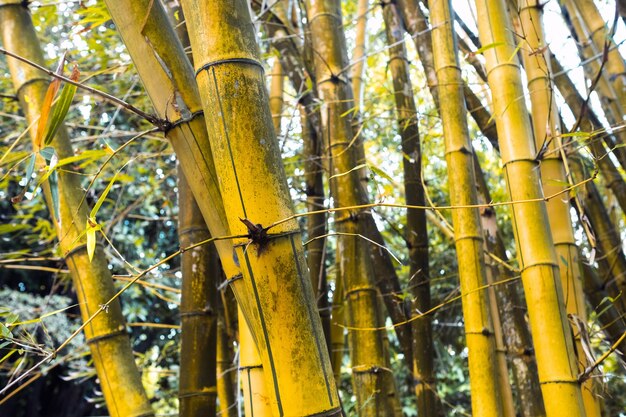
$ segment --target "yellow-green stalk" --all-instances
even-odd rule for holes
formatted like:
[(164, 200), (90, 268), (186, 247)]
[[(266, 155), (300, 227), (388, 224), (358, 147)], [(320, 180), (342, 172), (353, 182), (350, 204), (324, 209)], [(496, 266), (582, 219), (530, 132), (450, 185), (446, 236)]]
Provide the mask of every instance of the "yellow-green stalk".
[(545, 202), (535, 200), (543, 197), (538, 166), (539, 149), (536, 149), (526, 107), (522, 98), (524, 96), (519, 66), (516, 55), (517, 42), (512, 39), (512, 26), (503, 0), (476, 0), (479, 34), (482, 44), (492, 46), (484, 51), (489, 84), (491, 92), (505, 177), (512, 206), (513, 223), (519, 262), (526, 297), (538, 368), (547, 416), (585, 416), (574, 351), (574, 347), (564, 304), (564, 297), (559, 276), (558, 263), (550, 230)]
[[(507, 416), (512, 410), (504, 408), (496, 358), (496, 346), (488, 293), (484, 288), (486, 279), (483, 250), (483, 237), (479, 211), (475, 208), (459, 208), (452, 211), (462, 299), (469, 367), (472, 408), (474, 414), (484, 416)], [(451, 206), (475, 206), (478, 201), (475, 185), (476, 181), (473, 163), (473, 150), (469, 135), (463, 92), (463, 82), (456, 52), (454, 28), (449, 0), (431, 0), (429, 4), (431, 14), (434, 66), (438, 81), (437, 88), (440, 105), (439, 110), (443, 125)]]
[(260, 326), (252, 329), (264, 367), (268, 391), (272, 391), (276, 399), (272, 411), (278, 416), (340, 415), (341, 410), (319, 317), (304, 255), (298, 222), (292, 218), (294, 211), (272, 122), (264, 73), (247, 4), (244, 0), (204, 2), (187, 0), (182, 2), (188, 27), (202, 102), (228, 225), (232, 234), (248, 236), (233, 240), (236, 260), (246, 272), (242, 280), (255, 310), (243, 312), (250, 324), (249, 314), (257, 315)]

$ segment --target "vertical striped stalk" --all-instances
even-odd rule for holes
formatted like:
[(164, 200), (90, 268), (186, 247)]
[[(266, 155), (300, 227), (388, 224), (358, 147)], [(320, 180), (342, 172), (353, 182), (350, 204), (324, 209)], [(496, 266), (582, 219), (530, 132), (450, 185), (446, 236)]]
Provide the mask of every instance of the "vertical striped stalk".
[[(514, 383), (516, 388), (519, 408), (523, 417), (534, 417), (545, 416), (545, 411), (537, 373), (537, 369), (530, 332), (523, 313), (527, 309), (524, 300), (519, 298), (516, 283), (497, 283), (503, 280), (509, 280), (513, 278), (513, 271), (505, 266), (508, 261), (508, 256), (501, 236), (498, 230), (495, 212), (492, 208), (483, 208), (481, 212), (481, 216), (485, 245), (489, 253), (485, 258), (488, 271), (498, 285), (488, 288), (495, 290), (500, 321), (502, 326), (502, 337), (506, 347), (506, 353), (512, 366)], [(487, 204), (492, 201), (483, 172), (477, 158), (474, 153), (474, 169), (476, 176), (480, 204)], [(498, 348), (498, 333), (495, 321), (495, 314), (492, 314), (496, 336), (496, 343)], [(499, 376), (502, 380), (504, 375), (499, 372)], [(508, 394), (503, 391), (503, 397)], [(502, 386), (505, 391), (507, 386)]]
[[(220, 269), (216, 250), (213, 245), (203, 245), (183, 253), (181, 262), (182, 278), (182, 292), (180, 309), (181, 323), (181, 341), (179, 383), (179, 416), (184, 417), (203, 415), (214, 415), (216, 411), (216, 398), (217, 394), (216, 377), (217, 286), (219, 281)], [(178, 232), (181, 247), (186, 247), (210, 238), (205, 222), (192, 194), (184, 175), (179, 166), (179, 228)]]
[[(79, 175), (67, 170), (58, 170), (59, 219), (56, 215), (50, 187), (47, 182), (43, 184), (44, 194), (59, 240), (59, 246), (72, 276), (83, 320), (88, 319), (116, 293), (105, 255), (101, 247), (97, 246), (91, 263), (88, 257), (83, 229), (90, 209), (84, 204), (80, 204), (83, 192)], [(120, 305), (117, 300), (110, 304), (106, 313), (99, 314), (84, 330), (108, 410), (110, 416), (149, 416), (153, 414), (141, 382), (141, 378), (135, 363)], [(0, 0), (0, 39), (5, 49), (36, 63), (44, 65), (43, 55), (26, 3), (9, 0)], [(6, 58), (19, 102), (29, 124), (31, 124), (40, 116), (49, 82), (48, 76), (26, 64), (11, 58)], [(60, 159), (74, 156), (67, 130), (62, 126), (51, 143)], [(34, 139), (36, 128), (36, 122), (30, 132), (33, 139), (33, 151), (38, 151)]]
[[(389, 62), (388, 66), (393, 84), (398, 128), (402, 141), (405, 199), (407, 205), (424, 206), (425, 200), (421, 174), (421, 161), (422, 157), (418, 126), (417, 112), (409, 70), (409, 66), (403, 41), (404, 32), (397, 4), (386, 1), (383, 5), (383, 15), (389, 53)], [(413, 370), (418, 415), (435, 416), (437, 399), (433, 358), (434, 352), (432, 336), (431, 317), (427, 315), (411, 322)], [(428, 239), (425, 210), (409, 210), (407, 212), (406, 237), (409, 250), (412, 304), (411, 312), (418, 311), (422, 312), (430, 310), (430, 295), (428, 254)]]
[[(519, 22), (526, 41), (521, 49), (523, 61), (532, 108), (532, 122), (536, 148), (545, 150), (540, 162), (541, 180), (545, 195), (551, 195), (563, 191), (567, 183), (560, 132), (557, 107), (552, 92), (553, 87), (550, 78), (551, 69), (548, 50), (544, 40), (542, 7), (537, 0), (518, 0)], [(566, 310), (568, 314), (577, 316), (584, 324), (588, 321), (583, 296), (582, 268), (571, 219), (569, 202), (562, 198), (553, 198), (546, 203), (550, 227), (557, 256), (562, 287), (564, 291)], [(600, 408), (594, 393), (594, 383), (589, 379), (583, 386), (582, 393), (587, 417), (600, 416)], [(579, 371), (584, 371), (590, 364), (582, 348), (581, 332), (574, 331), (575, 341), (578, 354)]]
[(187, 21), (201, 97), (228, 224), (232, 233), (248, 237), (233, 239), (237, 261), (246, 272), (242, 278), (260, 324), (260, 329), (252, 329), (259, 348), (269, 389), (277, 399), (272, 409), (277, 416), (306, 416), (324, 413), (329, 416), (340, 414), (339, 402), (319, 317), (314, 306), (314, 297), (303, 250), (298, 222), (292, 218), (294, 212), (269, 109), (269, 99), (247, 3), (243, 0), (204, 2), (188, 0), (182, 2)]
[[(134, 62), (158, 115), (171, 121), (172, 127), (164, 133), (172, 144), (199, 207), (212, 236), (226, 236), (230, 233), (213, 163), (213, 158), (192, 68), (177, 34), (169, 23), (167, 14), (160, 3), (147, 0), (134, 1), (126, 0), (108, 0), (106, 4)], [(259, 317), (253, 313), (254, 309), (245, 289), (241, 271), (233, 254), (233, 245), (231, 240), (221, 240), (215, 242), (223, 269), (240, 306), (248, 314), (248, 320), (260, 329)], [(186, 31), (178, 30), (184, 40)], [(141, 29), (137, 22), (145, 22)], [(172, 101), (172, 96), (176, 101), (176, 107)]]
[[(486, 284), (486, 280), (483, 250), (483, 238), (479, 212), (477, 208), (459, 208), (452, 211), (457, 256), (467, 345), (469, 350), (468, 359), (473, 413), (482, 416), (500, 416), (507, 415), (502, 403), (503, 399), (498, 379), (498, 370), (495, 359), (496, 347), (487, 291), (481, 288)], [(431, 0), (429, 4), (433, 29), (432, 34), (435, 70), (438, 82), (437, 89), (441, 105), (440, 110), (443, 126), (451, 205), (456, 206), (476, 205), (478, 200), (475, 185), (476, 181), (473, 166), (473, 152), (467, 125), (463, 93), (463, 83), (456, 53), (456, 45), (449, 0)]]
[[(385, 388), (393, 376), (386, 365), (383, 330), (359, 332), (358, 328), (379, 328), (384, 323), (380, 303), (380, 293), (374, 283), (372, 264), (369, 254), (369, 243), (357, 235), (369, 214), (341, 210), (336, 212), (335, 222), (338, 233), (338, 250), (341, 254), (339, 271), (346, 299), (346, 315), (348, 325), (353, 329), (349, 331), (353, 376), (353, 386), (361, 416), (382, 416), (393, 408), (393, 397), (395, 393)], [(345, 35), (343, 31), (340, 2), (333, 0), (305, 1), (311, 35), (312, 49), (319, 52), (315, 55), (316, 78), (319, 96), (323, 103), (321, 109), (323, 127), (326, 134), (325, 141), (330, 157), (331, 170), (330, 185), (335, 207), (340, 207), (366, 204), (368, 200), (365, 189), (360, 186), (358, 174), (355, 170), (357, 154), (350, 146), (353, 135), (351, 120), (352, 93), (349, 81), (343, 73), (348, 64)]]
[[(537, 201), (512, 204), (513, 222), (521, 274), (526, 296), (538, 367), (539, 375), (547, 416), (584, 416), (584, 410), (574, 353), (573, 343), (564, 307), (564, 298), (559, 276), (558, 264), (549, 227), (545, 203)], [(525, 104), (521, 99), (523, 92), (519, 67), (516, 56), (516, 45), (511, 36), (511, 25), (503, 0), (476, 0), (479, 33), (482, 44), (493, 46), (484, 51), (504, 170), (509, 196), (513, 202), (543, 198), (538, 168), (537, 154)]]
[(263, 366), (256, 345), (244, 316), (240, 309), (239, 314), (239, 369), (240, 381), (243, 393), (243, 397), (245, 416), (262, 417), (270, 417), (273, 415), (272, 410), (272, 402), (270, 394), (267, 390), (266, 386)]
[(274, 127), (277, 136), (280, 136), (281, 132), (281, 123), (284, 100), (283, 96), (284, 82), (284, 76), (282, 66), (279, 60), (275, 59), (272, 67), (271, 78), (269, 103)]
[(355, 45), (353, 51), (352, 58), (351, 78), (355, 109), (355, 113), (359, 112), (362, 104), (364, 87), (363, 80), (363, 75), (365, 70), (366, 62), (365, 56), (367, 40), (367, 16), (369, 5), (369, 0), (358, 0), (357, 8)]

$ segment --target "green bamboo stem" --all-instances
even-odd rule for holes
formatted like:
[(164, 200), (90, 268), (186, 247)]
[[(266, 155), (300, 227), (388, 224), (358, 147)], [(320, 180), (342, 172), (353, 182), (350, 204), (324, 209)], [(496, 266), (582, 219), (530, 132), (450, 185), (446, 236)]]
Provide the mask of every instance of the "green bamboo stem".
[[(217, 385), (216, 376), (217, 301), (217, 287), (220, 281), (221, 271), (215, 246), (204, 245), (183, 253), (181, 262), (182, 282), (182, 293), (180, 309), (181, 321), (181, 338), (179, 384), (179, 416), (186, 417), (201, 415), (214, 415), (216, 411)], [(179, 238), (181, 247), (187, 247), (195, 243), (208, 239), (210, 235), (200, 211), (194, 199), (186, 179), (179, 166), (178, 188), (179, 192)]]
[[(84, 228), (89, 212), (87, 205), (81, 203), (82, 189), (80, 176), (69, 170), (58, 170), (59, 218), (56, 217), (50, 186), (46, 181), (43, 185), (44, 194), (59, 240), (60, 250), (65, 258), (73, 280), (83, 320), (89, 318), (114, 296), (115, 290), (105, 255), (98, 244), (91, 263), (87, 254)], [(149, 416), (153, 414), (141, 382), (141, 377), (135, 363), (119, 301), (110, 303), (107, 313), (96, 316), (84, 329), (108, 411), (113, 416)], [(44, 65), (43, 54), (28, 10), (23, 2), (0, 0), (0, 36), (4, 48), (39, 65)], [(49, 83), (48, 77), (40, 71), (22, 62), (8, 57), (7, 62), (12, 76), (17, 96), (28, 123), (33, 125), (30, 132), (33, 139), (33, 151), (39, 151), (34, 141), (37, 127), (36, 121), (41, 114), (44, 100)], [(74, 156), (67, 130), (62, 126), (51, 143), (60, 159)]]
[[(512, 206), (514, 229), (522, 278), (528, 306), (529, 319), (533, 335), (542, 335), (534, 340), (539, 375), (547, 416), (584, 416), (584, 408), (575, 360), (573, 343), (564, 307), (564, 298), (558, 271), (558, 263), (550, 231), (545, 202), (528, 202)], [(523, 101), (519, 99), (523, 94), (519, 65), (516, 55), (516, 43), (512, 38), (512, 27), (503, 0), (476, 0), (476, 7), (479, 18), (478, 26), (480, 39), (483, 45), (494, 45), (484, 52), (489, 84), (491, 92), (505, 176), (511, 201), (539, 198), (543, 195), (537, 165), (538, 151), (535, 147), (527, 110)]]
[[(552, 195), (563, 191), (567, 183), (566, 170), (560, 134), (560, 126), (555, 99), (552, 93), (553, 87), (550, 77), (551, 69), (549, 52), (545, 44), (542, 20), (543, 16), (542, 6), (535, 0), (519, 0), (517, 13), (521, 30), (525, 37), (525, 44), (521, 50), (532, 108), (532, 118), (536, 149), (545, 149), (540, 164), (542, 186), (545, 194)], [(584, 323), (588, 322), (584, 301), (581, 262), (570, 214), (570, 206), (568, 201), (555, 198), (546, 202), (551, 231), (559, 264), (559, 271), (568, 315), (575, 315)], [(594, 380), (587, 380), (582, 389), (582, 393), (587, 417), (600, 416), (600, 407), (595, 393)], [(583, 354), (581, 332), (574, 331), (574, 340), (578, 356), (579, 371), (583, 372), (590, 364), (587, 356)]]
[(293, 216), (293, 208), (269, 109), (269, 99), (247, 3), (242, 0), (232, 1), (199, 2), (190, 0), (182, 2), (187, 20), (199, 87), (216, 170), (219, 179), (227, 221), (232, 233), (249, 236), (233, 239), (237, 261), (247, 273), (242, 280), (254, 306), (254, 313), (262, 326), (253, 330), (264, 367), (268, 388), (276, 398), (272, 411), (279, 416), (304, 416), (320, 414), (338, 415), (341, 411), (319, 317), (314, 307), (315, 300), (304, 255), (298, 223), (294, 220), (284, 222), (268, 230), (263, 227)]
[[(487, 284), (483, 250), (483, 236), (478, 209), (457, 209), (452, 212), (462, 297), (466, 339), (469, 352), (469, 369), (473, 413), (482, 416), (513, 416), (512, 398), (504, 399), (501, 383), (508, 385), (508, 373), (498, 368), (496, 359), (496, 345), (488, 292), (479, 290)], [(443, 124), (451, 205), (476, 205), (478, 201), (475, 185), (476, 181), (473, 164), (473, 152), (467, 125), (461, 74), (455, 47), (456, 43), (449, 0), (433, 0), (429, 3), (433, 28), (432, 34), (435, 70), (438, 82), (437, 89), (441, 105), (439, 109)], [(499, 372), (505, 372), (502, 379), (498, 377)], [(510, 405), (505, 410), (504, 404)]]

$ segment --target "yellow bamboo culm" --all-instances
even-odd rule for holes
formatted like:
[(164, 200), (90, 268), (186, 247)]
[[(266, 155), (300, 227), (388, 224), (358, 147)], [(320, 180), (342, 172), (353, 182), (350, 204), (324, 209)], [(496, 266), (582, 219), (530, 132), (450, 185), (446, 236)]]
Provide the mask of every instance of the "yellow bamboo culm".
[(204, 2), (187, 0), (182, 2), (189, 31), (198, 85), (200, 92), (226, 216), (231, 233), (246, 237), (233, 239), (236, 260), (244, 271), (242, 280), (254, 308), (244, 312), (247, 321), (256, 316), (259, 328), (251, 328), (262, 360), (267, 387), (274, 394), (273, 413), (279, 416), (339, 415), (341, 411), (338, 396), (305, 259), (297, 221), (291, 220), (268, 229), (275, 222), (291, 217), (294, 212), (272, 122), (264, 73), (247, 4), (244, 0)]
[(263, 366), (255, 343), (243, 313), (239, 309), (239, 374), (240, 382), (243, 393), (243, 397), (245, 416), (272, 417), (272, 398), (266, 387)]
[[(61, 253), (65, 258), (73, 280), (83, 321), (88, 319), (114, 296), (115, 290), (104, 251), (98, 244), (91, 262), (87, 254), (84, 228), (89, 212), (87, 205), (81, 203), (83, 192), (80, 176), (70, 170), (58, 170), (59, 213), (57, 218), (50, 187), (46, 181), (42, 186), (47, 205), (57, 232)], [(135, 363), (119, 301), (110, 302), (106, 312), (101, 312), (86, 326), (84, 330), (109, 414), (115, 417), (144, 417), (154, 415), (141, 382), (141, 376)], [(25, 1), (0, 0), (0, 39), (5, 49), (39, 65), (45, 65), (42, 51)], [(28, 123), (33, 125), (30, 132), (33, 142), (33, 151), (39, 150), (35, 140), (37, 125), (36, 121), (42, 113), (44, 99), (50, 81), (47, 75), (27, 64), (12, 58), (6, 58), (19, 102)], [(74, 156), (67, 130), (62, 126), (51, 143), (60, 160)]]
[[(203, 415), (214, 415), (216, 408), (217, 389), (216, 374), (217, 302), (217, 289), (220, 279), (220, 268), (215, 246), (205, 245), (183, 252), (181, 262), (182, 284), (180, 312), (181, 327), (179, 387), (179, 417), (188, 417)], [(186, 247), (210, 238), (205, 222), (192, 194), (186, 179), (179, 166), (178, 188), (179, 192), (179, 227), (178, 234), (181, 247)]]
[[(461, 291), (466, 340), (468, 348), (469, 372), (473, 414), (481, 416), (515, 416), (512, 407), (504, 408), (496, 358), (496, 346), (487, 290), (478, 290), (486, 284), (486, 279), (483, 249), (483, 236), (479, 210), (472, 208), (452, 210), (452, 214)], [(443, 125), (451, 205), (477, 205), (476, 181), (473, 162), (473, 150), (469, 136), (461, 73), (456, 52), (456, 45), (449, 0), (431, 0), (429, 4), (431, 15), (433, 51), (441, 116)], [(512, 406), (512, 400), (506, 403)]]
[[(560, 280), (557, 259), (550, 231), (545, 202), (527, 202), (512, 205), (513, 224), (519, 260), (537, 359), (538, 370), (547, 416), (552, 417), (561, 416), (576, 417), (585, 415), (571, 333), (564, 305), (564, 298)], [(483, 45), (491, 45), (484, 52), (503, 164), (509, 194), (512, 201), (543, 198), (537, 159), (538, 151), (534, 144), (532, 129), (529, 123), (516, 53), (517, 42), (513, 40), (511, 23), (503, 0), (476, 0), (480, 40)]]
[[(559, 193), (566, 187), (567, 181), (564, 163), (558, 115), (555, 98), (552, 93), (553, 87), (550, 77), (551, 70), (549, 54), (544, 38), (543, 23), (543, 6), (536, 0), (518, 0), (519, 21), (525, 42), (521, 49), (532, 108), (532, 118), (536, 149), (544, 149), (540, 164), (541, 178), (544, 194), (551, 195)], [(583, 295), (583, 281), (581, 263), (572, 225), (569, 202), (560, 198), (553, 198), (546, 203), (551, 232), (559, 265), (561, 284), (564, 292), (566, 312), (581, 325), (586, 325), (587, 317)], [(587, 417), (600, 417), (600, 407), (594, 391), (594, 382), (591, 378), (581, 387)], [(584, 371), (590, 364), (582, 345), (581, 333), (577, 326), (573, 326), (577, 354), (580, 372)]]
[[(339, 276), (345, 297), (345, 315), (348, 326), (354, 328), (347, 330), (351, 356), (353, 389), (356, 396), (360, 417), (387, 416), (396, 408), (398, 401), (386, 351), (383, 330), (362, 331), (358, 328), (380, 328), (384, 323), (382, 311), (381, 295), (376, 285), (369, 242), (359, 236), (371, 218), (371, 213), (356, 212), (337, 212), (335, 220), (339, 234), (338, 247)], [(353, 137), (352, 120), (352, 92), (349, 80), (342, 72), (348, 63), (345, 34), (342, 25), (341, 3), (337, 0), (309, 1), (305, 2), (311, 35), (311, 44), (315, 54), (315, 70), (318, 94), (323, 103), (321, 109), (324, 138), (325, 153), (330, 154), (331, 175), (329, 179), (331, 193), (336, 207), (349, 206), (367, 203), (368, 199), (365, 189), (361, 183), (357, 167), (359, 155), (351, 143)]]

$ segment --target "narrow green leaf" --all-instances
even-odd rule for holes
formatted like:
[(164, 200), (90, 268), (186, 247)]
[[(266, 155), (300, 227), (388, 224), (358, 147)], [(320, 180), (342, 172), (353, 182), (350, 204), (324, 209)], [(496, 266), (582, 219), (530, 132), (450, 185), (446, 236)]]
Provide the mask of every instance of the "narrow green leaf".
[(501, 46), (505, 44), (504, 42), (495, 42), (483, 46), (472, 53), (472, 55), (476, 55), (481, 54), (487, 50)]
[(11, 337), (12, 337), (12, 333), (11, 332), (4, 324), (0, 323), (0, 337), (6, 338)]
[(105, 200), (107, 196), (118, 176), (118, 173), (116, 173), (101, 195), (91, 211), (89, 217), (95, 219), (97, 213)]
[(63, 122), (68, 112), (77, 88), (75, 85), (69, 84), (65, 84), (62, 90), (58, 100), (54, 106), (52, 111), (52, 115), (49, 119), (49, 124), (44, 137), (44, 145), (50, 144), (59, 127)]
[(58, 222), (62, 221), (61, 220), (60, 209), (59, 186), (58, 176), (57, 172), (53, 170), (50, 175), (48, 181), (49, 186), (51, 194), (52, 201), (54, 213), (54, 215)]

